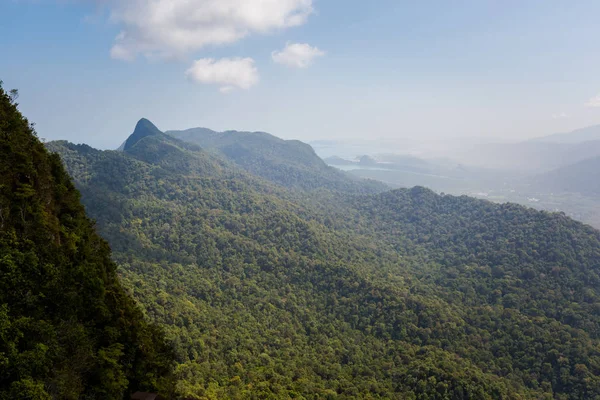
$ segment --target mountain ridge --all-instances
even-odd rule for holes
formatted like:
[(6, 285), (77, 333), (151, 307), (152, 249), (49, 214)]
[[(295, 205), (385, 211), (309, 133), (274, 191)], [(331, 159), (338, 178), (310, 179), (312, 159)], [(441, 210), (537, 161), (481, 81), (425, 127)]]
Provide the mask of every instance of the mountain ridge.
[(600, 125), (594, 125), (577, 129), (569, 132), (557, 133), (528, 140), (534, 142), (547, 142), (567, 144), (573, 144), (592, 141), (596, 141), (600, 140)]
[(578, 193), (586, 195), (596, 196), (600, 195), (600, 156), (590, 158), (571, 164), (564, 166), (534, 177), (531, 181), (535, 188), (546, 191)]
[[(262, 178), (224, 160), (219, 170), (211, 167), (218, 158), (203, 149), (180, 147), (166, 138), (143, 139), (125, 153), (94, 151), (61, 142), (48, 145), (60, 153), (83, 194), (84, 203), (115, 250), (115, 258), (122, 267), (123, 278), (149, 315), (161, 324), (176, 347), (180, 395), (206, 396), (208, 392), (231, 398), (254, 396), (321, 398), (334, 395), (340, 398), (426, 398), (500, 398), (587, 397), (600, 395), (600, 319), (594, 311), (600, 305), (598, 266), (600, 239), (598, 232), (559, 214), (544, 213), (511, 204), (501, 205), (465, 197), (441, 196), (421, 187), (360, 196), (337, 192), (321, 193), (320, 197), (287, 196)], [(121, 171), (122, 178), (115, 179), (113, 171)]]
[(328, 166), (315, 152), (311, 146), (298, 140), (285, 140), (265, 132), (254, 132), (232, 131), (218, 132), (205, 128), (192, 128), (184, 131), (165, 131), (168, 135), (187, 142), (195, 144), (208, 151), (215, 152), (248, 172), (288, 188), (311, 191), (325, 189), (332, 189), (344, 192), (361, 194), (372, 193), (388, 189), (387, 185), (376, 181), (358, 178)]
[(525, 173), (541, 173), (587, 159), (591, 157), (600, 156), (600, 140), (594, 140), (580, 143), (559, 143), (540, 141), (531, 141), (503, 144), (490, 144), (478, 146), (467, 150), (461, 157), (467, 165), (485, 166), (502, 170), (519, 171)]

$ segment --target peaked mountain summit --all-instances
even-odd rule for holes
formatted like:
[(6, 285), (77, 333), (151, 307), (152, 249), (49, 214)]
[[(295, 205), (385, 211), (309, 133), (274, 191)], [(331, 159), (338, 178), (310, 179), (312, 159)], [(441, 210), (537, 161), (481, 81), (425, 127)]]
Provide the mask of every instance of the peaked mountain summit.
[(124, 143), (123, 150), (126, 151), (132, 148), (135, 144), (141, 140), (146, 137), (153, 136), (159, 136), (164, 134), (151, 122), (148, 119), (142, 118), (137, 123), (133, 132)]
[[(217, 149), (202, 148), (167, 135), (145, 136), (123, 152), (103, 151), (64, 142), (47, 144), (60, 155), (82, 193), (82, 200), (114, 250), (114, 259), (121, 265), (122, 278), (149, 317), (161, 325), (176, 352), (176, 390), (180, 397), (202, 398), (477, 399), (591, 399), (600, 397), (600, 318), (600, 232), (555, 213), (541, 212), (512, 204), (497, 204), (465, 197), (443, 196), (421, 187), (364, 195), (340, 191), (347, 183), (343, 174), (332, 190), (322, 187), (307, 197), (306, 187), (276, 185), (261, 176), (268, 172), (263, 165), (252, 175), (252, 163), (235, 162)], [(249, 158), (258, 161), (264, 154), (250, 135)], [(305, 179), (319, 180), (319, 170), (307, 169)]]

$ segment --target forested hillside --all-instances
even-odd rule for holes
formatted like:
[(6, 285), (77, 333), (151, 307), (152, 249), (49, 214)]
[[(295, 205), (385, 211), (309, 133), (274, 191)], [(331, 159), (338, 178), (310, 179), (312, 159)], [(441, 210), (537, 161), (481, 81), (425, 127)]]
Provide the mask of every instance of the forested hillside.
[(49, 153), (38, 139), (27, 120), (20, 114), (14, 101), (14, 93), (10, 95), (0, 87), (0, 399), (128, 399), (132, 392), (138, 390), (168, 390), (173, 354), (159, 330), (144, 319), (141, 311), (119, 283), (108, 245), (96, 233), (92, 222), (87, 218), (79, 196), (57, 155)]
[(320, 204), (309, 203), (237, 168), (220, 157), (156, 131), (144, 123), (138, 126), (122, 152), (94, 150), (88, 146), (57, 142), (48, 145), (62, 157), (102, 235), (111, 242), (124, 284), (135, 294), (148, 316), (162, 325), (177, 352), (177, 394), (198, 398), (320, 398), (473, 399), (525, 398), (588, 399), (600, 398), (600, 304), (599, 299), (600, 233), (559, 214), (542, 213), (514, 205), (499, 205), (463, 197), (441, 196), (422, 188), (361, 196), (324, 192)]
[(243, 132), (235, 131), (217, 132), (204, 128), (194, 128), (182, 131), (166, 131), (168, 135), (199, 146), (223, 156), (245, 170), (275, 183), (291, 188), (307, 190), (323, 189), (348, 193), (365, 194), (380, 192), (388, 188), (382, 183), (377, 181), (358, 178), (329, 166), (320, 158), (308, 144), (295, 140), (284, 140), (264, 132)]

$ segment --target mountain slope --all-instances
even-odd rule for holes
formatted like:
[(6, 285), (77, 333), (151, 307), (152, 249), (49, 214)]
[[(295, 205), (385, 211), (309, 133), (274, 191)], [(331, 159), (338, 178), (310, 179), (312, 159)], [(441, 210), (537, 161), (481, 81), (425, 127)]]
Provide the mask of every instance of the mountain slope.
[[(180, 395), (225, 398), (449, 398), (592, 398), (600, 396), (600, 295), (597, 284), (600, 254), (600, 238), (598, 232), (558, 214), (543, 213), (512, 205), (499, 205), (462, 197), (440, 196), (421, 188), (358, 197), (333, 195), (318, 208), (277, 191), (225, 163), (217, 168), (218, 158), (202, 150), (181, 147), (179, 141), (154, 134), (139, 141), (126, 152), (105, 152), (66, 143), (49, 144), (61, 154), (103, 236), (110, 241), (126, 282), (151, 318), (161, 323), (177, 351), (177, 387)], [(113, 180), (111, 171), (120, 171), (120, 177)]]
[(159, 136), (163, 134), (157, 127), (148, 120), (142, 117), (137, 123), (133, 133), (129, 137), (124, 143), (122, 151), (126, 151), (129, 150), (138, 142), (146, 137), (153, 136)]
[[(488, 398), (493, 392), (508, 393), (512, 389), (498, 377), (486, 374), (466, 360), (456, 360), (452, 354), (436, 348), (423, 349), (405, 340), (388, 341), (370, 333), (379, 318), (407, 326), (405, 336), (419, 337), (418, 331), (427, 328), (408, 325), (417, 307), (439, 316), (448, 315), (443, 305), (409, 293), (401, 286), (387, 288), (383, 283), (373, 284), (366, 271), (378, 272), (369, 265), (376, 257), (363, 241), (338, 235), (314, 221), (305, 221), (296, 205), (256, 192), (244, 181), (204, 178), (170, 173), (159, 165), (139, 161), (142, 149), (136, 149), (136, 160), (119, 163), (119, 169), (135, 182), (115, 191), (102, 174), (89, 176), (87, 184), (81, 185), (88, 208), (100, 222), (99, 227), (115, 248), (115, 258), (124, 268), (124, 277), (151, 316), (161, 322), (178, 350), (179, 394), (190, 396), (246, 397), (250, 396), (323, 398), (337, 393), (341, 398), (366, 397), (370, 394), (401, 399), (416, 391), (435, 393), (436, 386), (417, 388), (421, 373), (445, 383), (444, 393), (466, 392), (475, 397)], [(66, 145), (72, 153), (62, 152), (68, 166), (79, 164), (91, 155), (78, 152), (80, 146)], [(127, 154), (95, 151), (91, 158), (114, 157), (130, 159)], [(378, 266), (400, 261), (392, 253), (377, 261)], [(395, 292), (404, 293), (414, 310), (405, 310), (404, 300)], [(391, 363), (397, 377), (394, 381), (384, 363)], [(105, 192), (101, 205), (96, 194)], [(377, 310), (380, 302), (386, 303), (386, 309)], [(144, 157), (156, 161), (155, 154)], [(354, 305), (361, 305), (358, 313)]]
[(111, 261), (109, 246), (96, 234), (93, 224), (86, 216), (77, 191), (66, 173), (58, 156), (49, 154), (5, 92), (0, 88), (0, 399), (30, 398), (35, 399), (69, 399), (88, 398), (121, 399), (135, 390), (156, 390), (161, 386), (160, 381), (168, 377), (171, 364), (171, 354), (156, 328), (146, 322), (140, 311), (121, 286), (116, 276), (116, 265)]
[(273, 182), (291, 188), (300, 188), (306, 190), (324, 189), (353, 193), (374, 193), (387, 189), (384, 184), (374, 181), (356, 178), (330, 167), (321, 159), (317, 155), (309, 145), (296, 140), (284, 140), (263, 132), (241, 132), (235, 131), (217, 132), (204, 128), (195, 128), (182, 131), (168, 131), (167, 134), (187, 142), (196, 144), (203, 148), (217, 152), (247, 171)]
[(467, 149), (459, 156), (468, 165), (474, 165), (483, 167), (534, 173), (541, 173), (593, 157), (600, 156), (600, 139), (581, 143), (561, 143), (534, 141), (504, 144), (486, 144)]
[(600, 125), (595, 125), (593, 126), (587, 127), (564, 133), (559, 133), (533, 139), (530, 141), (540, 142), (557, 143), (570, 144), (587, 142), (592, 141), (600, 141)]
[(570, 132), (546, 136), (517, 143), (491, 144), (480, 145), (470, 148), (456, 155), (467, 164), (486, 167), (527, 172), (541, 173), (582, 161), (589, 158), (600, 156), (600, 124)]
[(561, 192), (580, 193), (586, 195), (596, 196), (600, 195), (600, 157), (594, 157), (536, 176), (532, 181), (533, 186), (539, 190), (554, 192)]

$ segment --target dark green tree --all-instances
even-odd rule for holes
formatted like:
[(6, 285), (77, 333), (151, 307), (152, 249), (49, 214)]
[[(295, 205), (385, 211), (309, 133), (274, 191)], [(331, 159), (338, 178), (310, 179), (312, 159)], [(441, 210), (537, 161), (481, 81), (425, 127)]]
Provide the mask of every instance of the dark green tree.
[(30, 123), (18, 111), (15, 92), (5, 93), (0, 84), (0, 399), (126, 399), (133, 390), (168, 390), (172, 363), (172, 353), (158, 328), (145, 320), (140, 310), (119, 282), (108, 244), (96, 234), (93, 222), (87, 218), (78, 192), (74, 187), (58, 155), (49, 153), (37, 137)]

